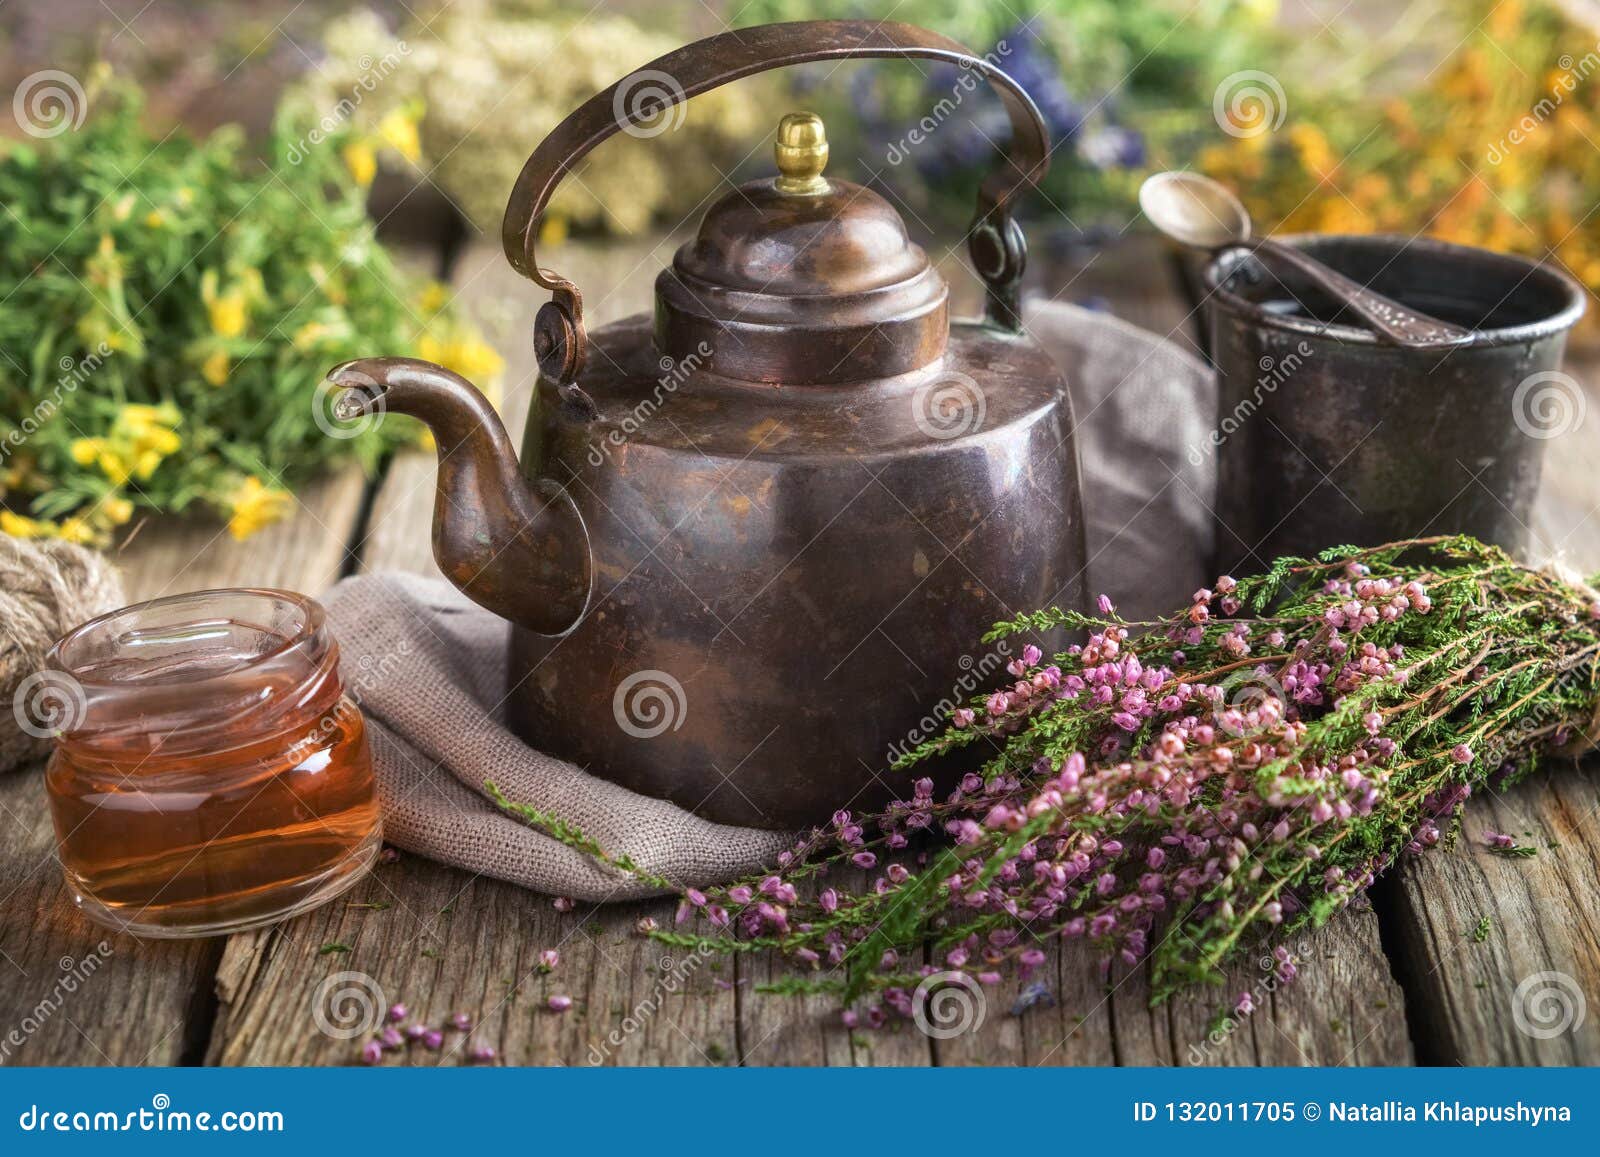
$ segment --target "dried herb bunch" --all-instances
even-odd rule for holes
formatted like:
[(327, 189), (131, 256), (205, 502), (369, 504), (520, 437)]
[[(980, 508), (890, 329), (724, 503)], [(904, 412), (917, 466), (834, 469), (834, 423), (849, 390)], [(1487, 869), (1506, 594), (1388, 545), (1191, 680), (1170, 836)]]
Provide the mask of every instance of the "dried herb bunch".
[[(932, 971), (961, 970), (983, 984), (1042, 963), (1049, 938), (1087, 939), (1104, 968), (1150, 962), (1155, 1000), (1196, 982), (1219, 981), (1221, 966), (1243, 948), (1319, 925), (1360, 895), (1402, 855), (1418, 854), (1453, 834), (1454, 819), (1473, 790), (1506, 785), (1591, 732), (1600, 688), (1600, 606), (1587, 586), (1515, 564), (1503, 551), (1464, 537), (1439, 537), (1281, 560), (1254, 578), (1223, 578), (1159, 622), (1124, 622), (1102, 596), (1095, 616), (1051, 608), (996, 625), (985, 641), (1065, 629), (1088, 638), (1048, 657), (1030, 642), (1009, 671), (1011, 682), (954, 713), (945, 732), (904, 756), (902, 770), (951, 752), (970, 754), (971, 768), (955, 791), (938, 799), (926, 777), (878, 816), (839, 815), (798, 843), (772, 874), (709, 890), (682, 889), (678, 929), (655, 934), (674, 945), (732, 952), (774, 949), (812, 969), (779, 989), (837, 991), (848, 1004), (863, 1000), (873, 1021), (911, 1010), (913, 988)], [(503, 800), (504, 805), (621, 870), (651, 878), (541, 813)], [(868, 870), (868, 883), (847, 889), (826, 878), (841, 866)]]

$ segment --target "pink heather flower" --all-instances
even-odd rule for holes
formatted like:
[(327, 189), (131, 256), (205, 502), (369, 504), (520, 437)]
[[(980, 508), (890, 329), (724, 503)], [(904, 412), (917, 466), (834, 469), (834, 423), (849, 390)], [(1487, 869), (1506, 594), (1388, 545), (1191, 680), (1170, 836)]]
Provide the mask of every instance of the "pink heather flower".
[(405, 1038), (399, 1029), (393, 1026), (389, 1026), (382, 1030), (377, 1039), (385, 1050), (397, 1050), (404, 1046)]
[(538, 964), (541, 970), (548, 972), (557, 967), (560, 961), (560, 955), (558, 950), (553, 948), (540, 951), (538, 959)]
[(1459, 764), (1466, 764), (1471, 762), (1473, 758), (1473, 752), (1467, 744), (1463, 743), (1455, 746), (1451, 751), (1451, 757), (1453, 761)]
[(1253, 1013), (1255, 1009), (1253, 998), (1250, 992), (1246, 991), (1241, 993), (1236, 1004), (1235, 1009), (1236, 1013), (1241, 1016), (1247, 1016)]
[(1370, 712), (1363, 716), (1363, 724), (1370, 735), (1377, 736), (1382, 725), (1382, 716), (1376, 712)]
[(452, 1015), (449, 1022), (452, 1028), (463, 1032), (470, 1031), (472, 1024), (470, 1016), (463, 1012), (458, 1012)]
[(992, 716), (1004, 715), (1010, 706), (1010, 701), (1005, 693), (997, 691), (989, 696), (985, 705), (987, 713)]
[(952, 714), (952, 723), (957, 728), (964, 728), (972, 724), (976, 718), (975, 714), (971, 709), (963, 707), (955, 710)]
[(569, 995), (557, 994), (549, 997), (547, 1001), (547, 1006), (551, 1012), (563, 1013), (571, 1009), (573, 1001)]
[(389, 1008), (387, 1015), (387, 1019), (391, 1022), (398, 1022), (404, 1020), (408, 1014), (407, 1006), (402, 1003), (396, 1003)]
[(1489, 831), (1484, 833), (1484, 839), (1487, 846), (1494, 849), (1509, 849), (1515, 845), (1515, 840), (1510, 834)]
[(853, 854), (851, 858), (852, 862), (858, 867), (864, 869), (870, 869), (876, 866), (877, 858), (875, 854), (869, 851), (864, 851)]
[(1036, 666), (1041, 660), (1043, 656), (1042, 650), (1034, 644), (1028, 644), (1024, 646), (1022, 654), (1022, 660), (1025, 665), (1029, 667)]
[(429, 1029), (423, 1034), (422, 1041), (424, 1047), (431, 1051), (438, 1051), (442, 1046), (444, 1037), (442, 1032), (436, 1029)]
[(992, 986), (1000, 983), (1002, 978), (1000, 973), (993, 971), (984, 971), (977, 974), (977, 978), (980, 984), (987, 986)]
[(643, 916), (636, 921), (634, 926), (636, 931), (642, 935), (647, 935), (659, 929), (659, 923), (655, 918), (648, 916)]
[(1231, 594), (1237, 587), (1237, 582), (1233, 577), (1226, 575), (1219, 577), (1214, 587), (1218, 593), (1225, 595)]
[(383, 1054), (383, 1047), (378, 1040), (369, 1040), (363, 1047), (361, 1053), (361, 1060), (364, 1065), (375, 1065), (381, 1062)]
[(481, 1045), (469, 1049), (468, 1058), (471, 1063), (488, 1063), (493, 1061), (497, 1054), (493, 1046)]
[(407, 1040), (414, 1043), (422, 1040), (430, 1030), (426, 1025), (418, 1023), (407, 1026), (403, 1032)]
[(1107, 595), (1103, 594), (1097, 595), (1096, 605), (1101, 615), (1108, 616), (1114, 614), (1114, 605)]
[(558, 896), (552, 901), (552, 905), (555, 910), (564, 913), (568, 913), (574, 910), (575, 906), (575, 901), (569, 897), (563, 896)]

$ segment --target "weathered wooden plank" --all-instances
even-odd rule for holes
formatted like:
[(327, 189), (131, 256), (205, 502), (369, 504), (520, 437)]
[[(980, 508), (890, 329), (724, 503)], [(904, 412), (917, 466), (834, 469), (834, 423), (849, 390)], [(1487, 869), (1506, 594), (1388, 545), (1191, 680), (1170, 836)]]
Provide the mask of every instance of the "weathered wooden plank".
[[(1559, 763), (1506, 793), (1483, 792), (1468, 804), (1457, 845), (1409, 860), (1400, 868), (1396, 902), (1402, 977), (1428, 1031), (1417, 1043), (1424, 1062), (1497, 1065), (1600, 1064), (1600, 1010), (1588, 1006), (1600, 991), (1600, 829), (1600, 783), (1591, 760), (1585, 768)], [(1483, 837), (1489, 831), (1506, 833), (1539, 851), (1533, 859), (1509, 859), (1491, 853)], [(1481, 942), (1476, 931), (1485, 917), (1489, 921)]]
[[(103, 931), (83, 918), (71, 904), (53, 854), (53, 836), (38, 769), (26, 769), (0, 780), (0, 829), (6, 833), (0, 864), (0, 993), (0, 1064), (170, 1064), (194, 1057), (203, 1046), (211, 1017), (210, 981), (223, 951), (222, 942), (143, 941)], [(140, 528), (116, 555), (130, 600), (222, 586), (277, 585), (318, 592), (336, 577), (358, 516), (364, 482), (358, 470), (339, 473), (305, 488), (295, 517), (236, 543), (219, 523), (157, 519)], [(6, 1049), (6, 1034), (15, 1027), (23, 1041)], [(70, 980), (76, 992), (59, 991)]]
[(358, 516), (366, 483), (360, 469), (351, 466), (302, 487), (291, 515), (242, 542), (234, 540), (222, 523), (206, 519), (154, 519), (139, 528), (122, 547), (114, 548), (113, 557), (122, 573), (129, 600), (143, 600), (186, 591), (229, 586), (274, 586), (317, 594), (336, 581), (347, 560), (346, 548)]

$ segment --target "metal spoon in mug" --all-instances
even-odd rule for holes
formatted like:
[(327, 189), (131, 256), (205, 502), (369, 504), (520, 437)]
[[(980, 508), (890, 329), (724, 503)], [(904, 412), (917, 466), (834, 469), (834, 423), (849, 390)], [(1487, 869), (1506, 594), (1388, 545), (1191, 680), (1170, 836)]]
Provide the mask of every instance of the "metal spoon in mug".
[(1161, 232), (1184, 245), (1215, 252), (1236, 248), (1250, 250), (1260, 258), (1291, 267), (1366, 321), (1384, 341), (1407, 348), (1441, 348), (1470, 342), (1473, 332), (1408, 308), (1338, 272), (1298, 248), (1252, 234), (1252, 222), (1245, 207), (1231, 191), (1217, 181), (1196, 173), (1172, 171), (1152, 175), (1142, 184), (1138, 198), (1143, 212)]

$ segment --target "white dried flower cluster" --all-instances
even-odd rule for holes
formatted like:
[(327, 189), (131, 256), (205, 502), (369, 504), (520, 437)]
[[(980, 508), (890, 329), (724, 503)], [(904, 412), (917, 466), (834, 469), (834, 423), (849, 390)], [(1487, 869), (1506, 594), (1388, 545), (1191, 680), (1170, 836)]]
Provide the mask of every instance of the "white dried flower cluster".
[[(460, 0), (428, 21), (413, 21), (396, 31), (368, 9), (333, 20), (324, 33), (325, 58), (294, 94), (314, 110), (335, 108), (357, 91), (361, 92), (351, 117), (358, 130), (370, 130), (390, 111), (420, 102), (424, 111), (420, 125), (423, 170), (489, 235), (495, 236), (515, 177), (534, 147), (582, 102), (631, 70), (678, 46), (678, 37), (645, 31), (627, 18), (605, 14), (563, 19), (508, 0)], [(550, 213), (573, 225), (633, 234), (663, 217), (674, 223), (717, 194), (721, 176), (760, 144), (765, 102), (751, 100), (748, 81), (695, 98), (681, 126), (647, 141), (623, 140), (605, 143), (562, 183)]]

